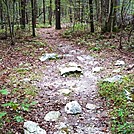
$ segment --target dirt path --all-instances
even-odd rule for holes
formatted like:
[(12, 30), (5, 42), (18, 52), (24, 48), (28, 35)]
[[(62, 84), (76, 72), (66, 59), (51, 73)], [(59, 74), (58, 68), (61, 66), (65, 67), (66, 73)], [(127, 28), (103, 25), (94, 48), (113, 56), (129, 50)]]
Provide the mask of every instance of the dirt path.
[[(99, 61), (91, 56), (88, 51), (84, 48), (79, 48), (70, 41), (65, 39), (61, 38), (60, 33), (62, 31), (57, 31), (52, 28), (48, 29), (39, 29), (38, 34), (42, 40), (45, 40), (49, 45), (49, 46), (53, 48), (53, 52), (55, 52), (62, 55), (64, 57), (61, 59), (44, 61), (43, 63), (45, 69), (41, 70), (44, 76), (40, 82), (36, 85), (41, 89), (38, 97), (36, 98), (39, 103), (35, 115), (35, 111), (32, 112), (34, 113), (33, 120), (39, 123), (41, 127), (47, 131), (47, 134), (101, 134), (105, 134), (109, 133), (108, 126), (108, 118), (105, 107), (102, 100), (98, 97), (97, 88), (97, 80), (100, 79), (99, 74), (95, 74), (92, 70), (95, 66), (99, 66)], [(81, 66), (83, 74), (79, 77), (70, 77), (72, 76), (65, 77), (61, 76), (59, 72), (59, 68), (61, 65), (70, 63), (71, 62), (76, 63)], [(77, 101), (80, 105), (82, 109), (82, 113), (75, 115), (65, 113), (65, 105), (72, 101)], [(58, 120), (53, 122), (44, 120), (45, 115), (51, 111), (59, 111), (61, 114)], [(62, 92), (68, 89), (70, 93), (65, 95), (66, 94)]]

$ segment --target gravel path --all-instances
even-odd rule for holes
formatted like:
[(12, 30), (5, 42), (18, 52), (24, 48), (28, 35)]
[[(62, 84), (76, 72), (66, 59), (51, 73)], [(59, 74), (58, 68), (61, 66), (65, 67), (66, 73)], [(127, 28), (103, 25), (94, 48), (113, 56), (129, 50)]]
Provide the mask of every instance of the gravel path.
[[(108, 129), (109, 124), (108, 123), (108, 116), (103, 101), (98, 97), (97, 88), (97, 82), (100, 78), (99, 73), (95, 73), (91, 70), (97, 66), (100, 66), (101, 62), (91, 56), (89, 52), (84, 48), (80, 48), (72, 43), (71, 41), (61, 38), (60, 33), (62, 31), (57, 31), (52, 28), (48, 29), (39, 29), (38, 34), (42, 40), (46, 41), (50, 47), (52, 47), (54, 52), (60, 55), (62, 55), (62, 59), (50, 60), (45, 61), (43, 65), (44, 65), (44, 69), (42, 70), (43, 76), (42, 80), (38, 82), (37, 86), (41, 89), (39, 95), (37, 99), (39, 103), (38, 106), (38, 110), (36, 111), (36, 115), (34, 115), (36, 122), (38, 122), (42, 128), (46, 130), (48, 134), (106, 134), (110, 133)], [(83, 74), (76, 76), (77, 77), (69, 76), (65, 77), (60, 75), (59, 69), (61, 65), (71, 63), (75, 63), (81, 67)], [(65, 111), (65, 105), (72, 101), (77, 101), (80, 105), (83, 111), (79, 114), (67, 114)], [(44, 118), (46, 114), (51, 111), (59, 111), (61, 114), (59, 118), (55, 121), (45, 121)], [(68, 93), (64, 93), (65, 90), (70, 92)]]

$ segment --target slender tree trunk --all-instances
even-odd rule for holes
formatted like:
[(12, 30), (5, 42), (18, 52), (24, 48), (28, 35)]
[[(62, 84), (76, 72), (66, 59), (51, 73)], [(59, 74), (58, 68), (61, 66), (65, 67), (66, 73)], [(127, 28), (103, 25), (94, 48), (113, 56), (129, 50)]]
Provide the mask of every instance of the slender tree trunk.
[(36, 36), (35, 31), (35, 25), (36, 21), (35, 23), (35, 18), (34, 5), (34, 1), (36, 0), (31, 0), (32, 13), (32, 34), (34, 38)]
[(93, 0), (89, 0), (90, 12), (90, 23), (91, 31), (93, 34), (94, 30), (94, 26), (93, 13)]
[(46, 14), (45, 3), (46, 5), (45, 0), (43, 0), (43, 19), (44, 25), (46, 23), (46, 19), (45, 14)]
[(50, 0), (49, 13), (49, 24), (52, 25), (52, 0)]
[(0, 17), (1, 23), (0, 21), (1, 25), (1, 29), (4, 29), (3, 20), (3, 8), (2, 1), (0, 1)]
[[(11, 40), (11, 45), (15, 45), (14, 36), (14, 22), (15, 16), (13, 15), (13, 21), (11, 25), (11, 20), (9, 8), (10, 5), (8, 0), (4, 0), (6, 1), (2, 1), (5, 3), (7, 15), (8, 22), (10, 34)], [(13, 5), (12, 3), (13, 9), (13, 14), (15, 12), (15, 6), (14, 8), (15, 4), (15, 0), (13, 0)]]
[(21, 22), (20, 20), (21, 24), (21, 28), (24, 29), (25, 29), (25, 8), (26, 0), (21, 0)]
[(55, 4), (56, 10), (55, 8), (56, 16), (56, 29), (61, 29), (60, 18), (60, 0), (55, 0)]

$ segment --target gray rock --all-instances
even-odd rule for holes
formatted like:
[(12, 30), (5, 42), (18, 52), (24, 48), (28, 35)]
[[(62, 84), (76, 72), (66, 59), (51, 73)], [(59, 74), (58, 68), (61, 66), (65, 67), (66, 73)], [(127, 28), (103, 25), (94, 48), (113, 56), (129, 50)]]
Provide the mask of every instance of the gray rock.
[(26, 83), (31, 81), (30, 78), (24, 78), (23, 81), (26, 82)]
[(90, 110), (92, 110), (96, 108), (96, 105), (89, 103), (87, 103), (86, 108)]
[(53, 53), (47, 53), (38, 59), (41, 59), (39, 60), (43, 62), (44, 61), (48, 60), (61, 58), (62, 57), (57, 54)]
[(115, 66), (121, 66), (125, 65), (125, 62), (121, 60), (117, 60), (115, 64)]
[(119, 68), (112, 71), (114, 73), (118, 73), (122, 70)]
[(132, 100), (131, 95), (131, 93), (129, 91), (125, 90), (124, 89), (127, 100)]
[(99, 72), (104, 69), (103, 68), (103, 67), (96, 67), (91, 70), (95, 73), (95, 72)]
[(113, 82), (116, 82), (121, 81), (123, 76), (119, 75), (114, 76), (109, 78), (107, 78), (102, 81), (107, 82), (111, 82), (109, 83)]
[(82, 113), (82, 109), (80, 105), (77, 101), (74, 101), (67, 103), (65, 107), (65, 112), (68, 114), (77, 114)]
[(58, 90), (60, 94), (67, 95), (68, 95), (73, 91), (70, 89), (61, 89), (59, 90)]
[(24, 134), (46, 134), (46, 131), (43, 129), (39, 127), (38, 123), (36, 123), (32, 121), (28, 121), (24, 122)]
[(61, 114), (59, 111), (50, 111), (50, 112), (46, 114), (44, 119), (47, 121), (57, 121), (59, 118)]
[(59, 68), (60, 74), (62, 75), (70, 73), (79, 72), (77, 73), (82, 73), (82, 70), (80, 66), (75, 63), (71, 62), (67, 64), (62, 66), (62, 67)]

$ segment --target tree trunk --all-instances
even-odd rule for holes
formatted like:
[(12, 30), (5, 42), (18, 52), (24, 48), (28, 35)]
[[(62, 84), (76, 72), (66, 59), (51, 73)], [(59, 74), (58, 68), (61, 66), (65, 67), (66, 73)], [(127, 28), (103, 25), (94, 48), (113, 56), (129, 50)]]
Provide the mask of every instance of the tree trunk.
[(1, 29), (4, 29), (3, 20), (3, 8), (2, 1), (0, 1), (0, 17)]
[(52, 0), (50, 0), (49, 13), (49, 24), (52, 25)]
[(23, 29), (25, 29), (25, 8), (26, 0), (21, 0), (21, 20), (20, 21), (22, 30)]
[(45, 0), (43, 0), (43, 19), (44, 25), (46, 22), (46, 18), (45, 16), (46, 12), (45, 5)]
[(34, 38), (36, 36), (35, 31), (35, 25), (36, 21), (35, 23), (35, 17), (34, 4), (35, 0), (31, 0), (32, 13), (32, 34)]
[(90, 23), (91, 31), (93, 34), (94, 30), (94, 26), (93, 13), (93, 0), (89, 0), (90, 12)]
[(61, 29), (60, 18), (60, 0), (55, 0), (55, 4), (56, 10), (55, 8), (56, 18), (56, 29)]

